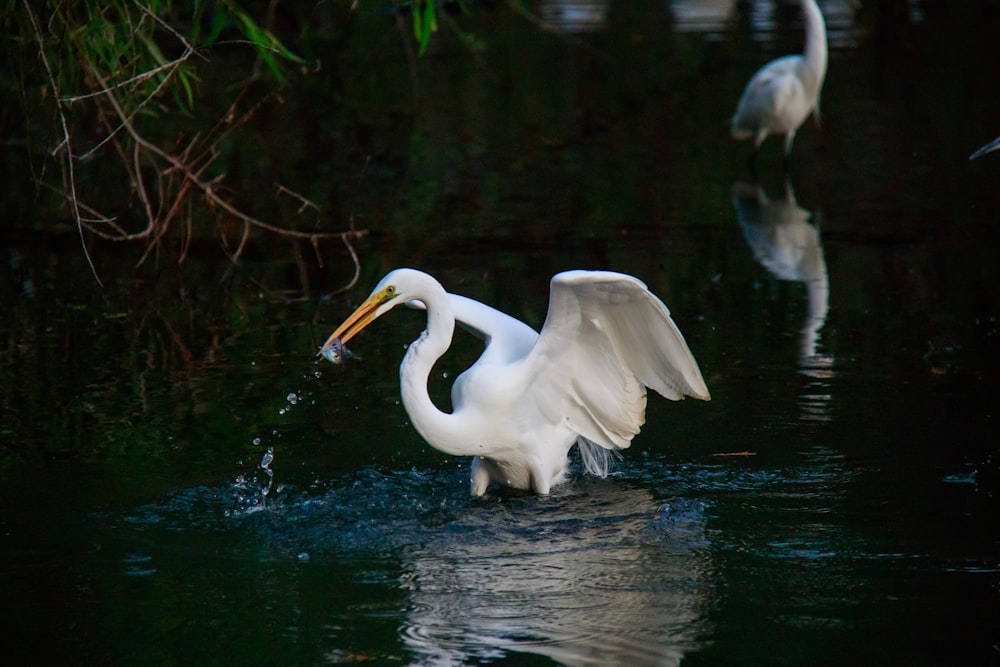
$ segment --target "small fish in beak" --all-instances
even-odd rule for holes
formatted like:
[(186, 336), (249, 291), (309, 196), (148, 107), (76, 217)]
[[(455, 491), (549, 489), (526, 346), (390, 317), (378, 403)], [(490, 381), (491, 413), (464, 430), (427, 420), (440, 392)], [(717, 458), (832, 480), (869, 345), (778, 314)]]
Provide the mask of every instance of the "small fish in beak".
[(320, 350), (320, 355), (329, 361), (334, 364), (342, 364), (344, 359), (360, 359), (360, 356), (352, 352), (347, 348), (343, 344), (339, 338), (335, 338)]

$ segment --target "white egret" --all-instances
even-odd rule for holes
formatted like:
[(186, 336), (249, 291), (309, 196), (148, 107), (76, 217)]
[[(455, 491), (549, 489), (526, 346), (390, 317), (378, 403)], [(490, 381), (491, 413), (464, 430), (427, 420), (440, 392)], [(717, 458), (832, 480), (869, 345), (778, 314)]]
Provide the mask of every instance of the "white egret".
[(804, 17), (806, 36), (804, 54), (784, 56), (769, 63), (757, 71), (744, 89), (731, 123), (731, 136), (738, 140), (753, 139), (754, 147), (749, 161), (752, 169), (760, 146), (769, 134), (785, 135), (785, 165), (789, 161), (795, 134), (810, 113), (814, 113), (816, 122), (820, 123), (820, 95), (827, 68), (827, 42), (825, 25), (822, 13), (815, 0), (799, 0)]
[(1000, 136), (980, 148), (971, 155), (969, 159), (972, 160), (998, 149), (1000, 149)]
[[(614, 451), (627, 448), (644, 421), (647, 386), (673, 401), (689, 396), (709, 401), (709, 393), (697, 364), (666, 306), (635, 277), (604, 271), (569, 271), (553, 276), (547, 318), (540, 334), (524, 323), (479, 302), (446, 292), (435, 278), (414, 269), (396, 269), (384, 277), (364, 303), (333, 332), (319, 353), (338, 364), (345, 351), (344, 344), (376, 319), (401, 303), (427, 310), (427, 329), (410, 345), (400, 366), (401, 400), (416, 430), (434, 448), (453, 456), (473, 456), (471, 482), (473, 496), (485, 493), (491, 481), (543, 495), (566, 478), (569, 449), (577, 443), (587, 473), (605, 476)], [(431, 369), (451, 344), (456, 320), (487, 343), (484, 351), (475, 363), (457, 378), (452, 388), (452, 413), (443, 412), (432, 402), (426, 386)]]

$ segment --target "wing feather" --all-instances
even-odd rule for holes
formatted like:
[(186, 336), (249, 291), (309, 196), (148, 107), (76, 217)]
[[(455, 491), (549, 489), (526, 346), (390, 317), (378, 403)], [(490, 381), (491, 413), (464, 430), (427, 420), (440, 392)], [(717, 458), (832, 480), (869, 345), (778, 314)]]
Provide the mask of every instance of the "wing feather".
[(571, 271), (558, 274), (552, 280), (548, 315), (538, 340), (525, 362), (537, 375), (527, 385), (541, 411), (551, 419), (564, 419), (582, 436), (606, 448), (626, 448), (644, 421), (647, 386), (675, 401), (687, 395), (708, 400), (709, 396), (697, 364), (664, 304), (648, 290), (642, 282), (630, 276), (609, 272)]
[(789, 106), (801, 106), (806, 98), (802, 82), (796, 72), (802, 60), (802, 56), (794, 55), (780, 58), (762, 67), (749, 81), (737, 105), (737, 109), (732, 120), (732, 133), (735, 138), (746, 138), (764, 130), (780, 134), (799, 127), (792, 119), (785, 121), (785, 108)]

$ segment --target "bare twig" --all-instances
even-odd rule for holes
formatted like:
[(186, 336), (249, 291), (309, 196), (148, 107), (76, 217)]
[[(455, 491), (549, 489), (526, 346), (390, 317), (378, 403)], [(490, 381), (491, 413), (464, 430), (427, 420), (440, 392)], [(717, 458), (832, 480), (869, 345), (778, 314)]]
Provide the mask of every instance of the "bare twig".
[[(336, 294), (344, 292), (354, 287), (357, 283), (360, 276), (361, 267), (359, 259), (357, 254), (350, 242), (350, 237), (345, 233), (341, 238), (351, 256), (355, 269), (354, 275), (349, 283), (345, 286), (331, 293), (332, 294)], [(353, 230), (353, 223), (352, 225), (352, 232)]]
[(237, 263), (246, 245), (250, 231), (250, 224), (245, 221), (243, 235), (239, 244), (235, 252), (231, 258), (233, 264)]
[[(154, 76), (163, 70), (168, 72), (150, 94), (140, 102), (128, 117), (132, 118), (148, 104), (170, 80), (180, 65), (193, 55), (198, 55), (204, 59), (205, 57), (197, 52), (185, 38), (158, 17), (151, 13), (147, 8), (136, 2), (135, 4), (148, 16), (175, 36), (185, 46), (185, 51), (178, 57), (169, 62), (109, 88), (105, 85), (103, 90), (94, 91), (88, 94), (64, 99), (70, 102), (109, 94), (114, 90), (129, 84), (142, 82)], [(123, 129), (123, 124), (110, 131), (108, 136), (81, 156), (79, 159), (84, 159), (92, 154)]]
[[(149, 10), (149, 8), (134, 0), (134, 4), (145, 14), (151, 18), (162, 27), (176, 37), (185, 47), (186, 51), (196, 52), (195, 50), (189, 42), (182, 35), (156, 15)], [(198, 54), (207, 61), (208, 59)]]
[[(77, 202), (79, 208), (93, 217), (89, 218), (80, 218), (87, 230), (107, 239), (114, 239), (127, 234), (116, 222), (116, 219), (103, 214), (83, 202)], [(72, 198), (67, 192), (41, 180), (34, 180), (35, 184), (48, 189), (67, 200), (67, 204), (71, 204)], [(119, 234), (114, 236), (101, 231), (93, 226), (99, 223), (107, 225), (113, 228)]]
[(47, 73), (55, 97), (57, 110), (63, 131), (63, 140), (53, 153), (54, 154), (64, 147), (67, 155), (67, 171), (70, 189), (71, 206), (77, 226), (84, 255), (98, 285), (103, 286), (89, 253), (83, 233), (84, 226), (76, 194), (75, 172), (73, 163), (74, 159), (71, 138), (66, 117), (63, 106), (58, 97), (58, 89), (52, 69), (45, 53), (44, 42), (40, 27), (32, 10), (29, 0), (22, 0), (34, 30), (39, 46), (39, 54)]
[(320, 210), (319, 206), (310, 200), (278, 183), (275, 184), (279, 194), (286, 194), (301, 202), (301, 205), (297, 212), (300, 214), (307, 208), (312, 208), (316, 213), (318, 218)]
[[(79, 95), (58, 98), (64, 103), (72, 103), (101, 96), (110, 91), (120, 89), (136, 83), (141, 83), (153, 77), (162, 71), (174, 69), (181, 63), (187, 60), (191, 55), (195, 55), (197, 51), (191, 50), (185, 52), (175, 59), (151, 70), (146, 71), (128, 79), (112, 85), (107, 89), (102, 89)], [(138, 106), (136, 111), (140, 110), (148, 100), (155, 96), (155, 91)], [(168, 74), (156, 89), (158, 91), (170, 76)]]
[[(180, 173), (196, 188), (201, 190), (208, 202), (236, 218), (258, 228), (289, 237), (310, 240), (314, 239), (359, 238), (366, 233), (362, 230), (352, 230), (345, 232), (305, 232), (279, 227), (263, 221), (239, 210), (224, 198), (217, 194), (211, 183), (203, 181), (185, 162), (144, 138), (131, 123), (112, 91), (107, 89), (106, 98), (126, 130), (138, 146), (168, 163), (173, 169)], [(95, 71), (91, 72), (103, 87), (109, 88), (100, 74)]]

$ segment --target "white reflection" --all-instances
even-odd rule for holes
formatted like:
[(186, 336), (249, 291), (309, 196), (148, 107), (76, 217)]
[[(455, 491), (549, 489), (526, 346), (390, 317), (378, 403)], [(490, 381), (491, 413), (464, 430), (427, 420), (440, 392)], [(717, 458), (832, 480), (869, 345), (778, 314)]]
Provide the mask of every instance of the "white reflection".
[(676, 31), (683, 32), (704, 33), (711, 37), (720, 37), (728, 30), (736, 18), (736, 0), (673, 0), (670, 4), (676, 23)]
[(817, 354), (820, 331), (825, 323), (828, 311), (829, 280), (818, 228), (810, 223), (811, 213), (798, 205), (790, 181), (785, 181), (785, 198), (772, 201), (759, 185), (739, 182), (733, 185), (732, 197), (737, 219), (746, 241), (751, 248), (756, 260), (778, 279), (805, 283), (807, 290), (808, 317), (801, 333), (800, 360), (804, 367), (816, 369), (829, 368), (832, 362), (830, 357)]
[(401, 636), (420, 664), (455, 665), (519, 653), (539, 654), (565, 665), (679, 664), (685, 652), (697, 647), (707, 583), (704, 517), (700, 503), (685, 500), (658, 506), (648, 491), (595, 483), (590, 492), (560, 497), (517, 499), (470, 505), (468, 513), (436, 538), (406, 556), (402, 584), (409, 592), (412, 606)]
[(608, 8), (608, 0), (546, 0), (538, 2), (537, 7), (538, 16), (548, 27), (556, 32), (570, 34), (582, 34), (596, 32), (603, 28)]

